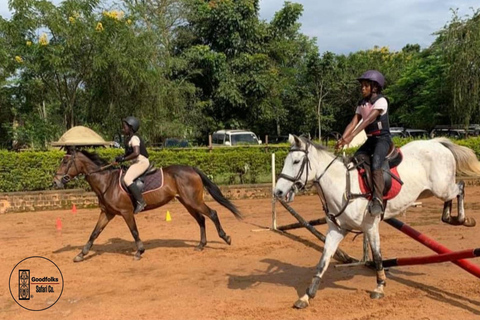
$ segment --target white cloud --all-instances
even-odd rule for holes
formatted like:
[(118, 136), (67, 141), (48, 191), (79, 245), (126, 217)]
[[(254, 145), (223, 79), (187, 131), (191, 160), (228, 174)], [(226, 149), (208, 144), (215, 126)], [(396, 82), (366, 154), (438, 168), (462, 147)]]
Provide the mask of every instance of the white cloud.
[[(392, 50), (399, 50), (407, 44), (420, 44), (422, 48), (428, 47), (435, 39), (434, 32), (438, 31), (449, 22), (452, 16), (451, 8), (458, 8), (461, 15), (472, 14), (471, 8), (479, 8), (479, 0), (450, 0), (391, 0), (387, 1), (373, 0), (336, 0), (332, 1), (312, 0), (298, 0), (293, 2), (302, 3), (304, 10), (303, 15), (300, 19), (303, 33), (311, 37), (316, 37), (320, 52), (331, 51), (335, 53), (348, 53), (370, 48), (375, 45), (382, 46), (387, 46)], [(283, 6), (283, 1), (275, 0), (260, 0), (260, 17), (270, 21), (276, 11), (280, 10)]]

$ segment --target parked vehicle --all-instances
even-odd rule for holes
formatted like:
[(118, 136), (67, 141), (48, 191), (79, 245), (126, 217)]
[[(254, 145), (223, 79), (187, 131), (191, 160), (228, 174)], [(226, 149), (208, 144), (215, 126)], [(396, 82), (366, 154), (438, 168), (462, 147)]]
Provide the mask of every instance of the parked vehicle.
[(390, 132), (392, 137), (401, 137), (401, 138), (405, 137), (405, 131), (404, 127), (390, 127)]
[(261, 144), (262, 142), (253, 132), (246, 130), (218, 130), (212, 134), (212, 144), (214, 145), (235, 146), (240, 145)]
[(418, 138), (424, 139), (428, 139), (430, 136), (428, 132), (428, 131), (420, 129), (406, 129), (405, 132), (405, 137)]
[(480, 124), (472, 124), (468, 126), (468, 131), (466, 131), (464, 125), (437, 125), (431, 132), (431, 137), (438, 136), (442, 136), (460, 139), (466, 138), (468, 134), (468, 136), (476, 136), (480, 135)]
[(466, 137), (466, 132), (464, 129), (450, 128), (452, 127), (436, 126), (431, 132), (431, 137), (447, 137), (457, 139), (462, 139)]

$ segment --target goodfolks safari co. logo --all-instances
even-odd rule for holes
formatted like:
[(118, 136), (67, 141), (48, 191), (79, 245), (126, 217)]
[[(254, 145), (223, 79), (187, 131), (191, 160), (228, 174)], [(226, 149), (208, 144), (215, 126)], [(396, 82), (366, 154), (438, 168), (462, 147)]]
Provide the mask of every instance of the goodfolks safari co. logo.
[(19, 262), (13, 269), (10, 275), (9, 284), (10, 292), (14, 300), (22, 307), (31, 311), (39, 311), (47, 309), (54, 305), (60, 298), (62, 294), (64, 285), (63, 276), (57, 265), (52, 261), (46, 258), (38, 256), (29, 257)]

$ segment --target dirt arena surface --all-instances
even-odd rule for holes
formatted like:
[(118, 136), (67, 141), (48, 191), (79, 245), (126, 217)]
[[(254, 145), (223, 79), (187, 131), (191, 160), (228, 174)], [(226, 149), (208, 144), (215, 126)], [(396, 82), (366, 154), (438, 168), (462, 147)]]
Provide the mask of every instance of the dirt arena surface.
[[(207, 220), (207, 248), (202, 252), (193, 251), (199, 240), (199, 229), (195, 221), (179, 203), (173, 203), (153, 211), (142, 213), (137, 216), (137, 223), (146, 251), (140, 261), (133, 261), (135, 246), (131, 235), (123, 220), (117, 217), (109, 224), (97, 240), (85, 261), (75, 264), (73, 260), (88, 239), (98, 217), (99, 209), (80, 210), (74, 215), (70, 210), (60, 211), (7, 214), (0, 216), (0, 284), (0, 319), (276, 319), (463, 319), (480, 319), (480, 280), (451, 263), (391, 268), (387, 274), (386, 297), (380, 300), (371, 300), (368, 293), (375, 288), (375, 271), (363, 267), (335, 269), (332, 262), (315, 299), (307, 310), (292, 309), (293, 302), (304, 293), (314, 273), (323, 245), (308, 230), (300, 229), (291, 231), (288, 236), (269, 231), (257, 232), (252, 230), (271, 225), (271, 199), (233, 201), (245, 215), (244, 221), (238, 222), (230, 212), (214, 202), (207, 203), (217, 210), (225, 230), (232, 238), (232, 245), (228, 246), (217, 236), (213, 223)], [(50, 259), (56, 263), (63, 274), (65, 284), (63, 294), (57, 303), (46, 311), (34, 312), (25, 310), (15, 303), (10, 294), (8, 286), (10, 273), (16, 264), (26, 257), (39, 255)], [(443, 203), (436, 198), (424, 199), (422, 207), (412, 208), (398, 218), (453, 250), (480, 247), (480, 225), (473, 228), (445, 225), (440, 219)], [(430, 255), (432, 251), (386, 224), (381, 223), (382, 250), (384, 258)], [(316, 219), (323, 215), (317, 196), (302, 196), (295, 199), (291, 206), (308, 219)], [(466, 187), (466, 213), (480, 222), (480, 187)], [(359, 258), (362, 252), (362, 237), (348, 235), (340, 247), (352, 256)], [(294, 218), (278, 205), (279, 225), (295, 222)], [(62, 220), (62, 232), (56, 230), (57, 216)], [(164, 221), (167, 210), (171, 213), (172, 221)], [(318, 226), (318, 231), (325, 232), (327, 226)], [(480, 266), (480, 258), (469, 260)]]

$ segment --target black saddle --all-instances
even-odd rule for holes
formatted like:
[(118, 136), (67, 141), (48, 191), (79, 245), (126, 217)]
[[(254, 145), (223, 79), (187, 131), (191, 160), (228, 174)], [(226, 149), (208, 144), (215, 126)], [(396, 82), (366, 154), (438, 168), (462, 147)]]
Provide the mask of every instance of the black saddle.
[[(392, 186), (392, 178), (398, 181), (402, 186), (403, 183), (398, 176), (391, 172), (391, 170), (399, 165), (403, 161), (403, 156), (399, 148), (397, 148), (392, 144), (386, 157), (382, 165), (382, 169), (385, 183), (385, 187), (383, 191), (384, 196), (389, 192)], [(365, 184), (369, 189), (369, 190), (373, 190), (373, 182), (371, 170), (371, 156), (366, 158), (363, 154), (352, 159), (353, 162), (357, 168)]]

